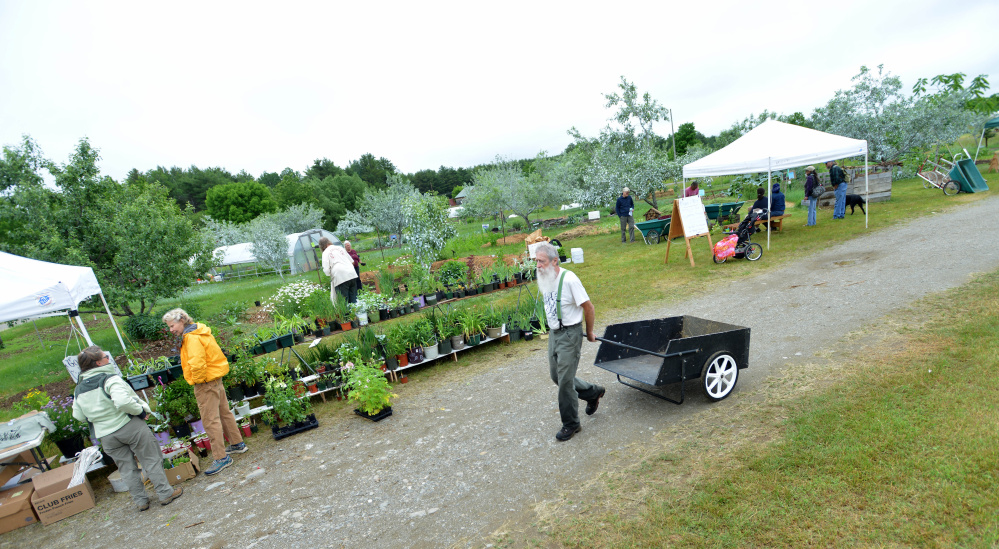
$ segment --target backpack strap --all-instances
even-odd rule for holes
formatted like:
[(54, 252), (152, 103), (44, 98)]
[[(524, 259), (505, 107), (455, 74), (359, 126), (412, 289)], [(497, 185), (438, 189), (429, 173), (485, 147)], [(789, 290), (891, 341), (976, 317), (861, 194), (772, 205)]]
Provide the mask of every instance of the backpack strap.
[[(88, 377), (80, 381), (77, 385), (74, 391), (74, 400), (78, 399), (80, 395), (100, 388), (105, 396), (108, 400), (112, 400), (105, 386), (108, 379), (112, 377), (118, 377), (117, 374), (102, 373), (95, 376)], [(88, 419), (87, 423), (89, 427), (90, 437), (93, 441), (97, 439), (93, 423)]]

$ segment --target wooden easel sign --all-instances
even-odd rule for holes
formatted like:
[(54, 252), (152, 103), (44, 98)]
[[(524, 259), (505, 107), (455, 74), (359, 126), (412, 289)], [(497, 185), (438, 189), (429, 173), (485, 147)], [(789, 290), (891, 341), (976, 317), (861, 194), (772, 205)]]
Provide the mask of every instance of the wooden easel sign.
[(699, 195), (674, 200), (669, 233), (667, 239), (667, 249), (664, 263), (668, 265), (670, 246), (673, 238), (684, 236), (686, 247), (685, 257), (689, 258), (691, 266), (695, 266), (690, 243), (691, 238), (707, 237), (709, 245), (709, 251), (714, 252), (707, 223), (707, 216)]

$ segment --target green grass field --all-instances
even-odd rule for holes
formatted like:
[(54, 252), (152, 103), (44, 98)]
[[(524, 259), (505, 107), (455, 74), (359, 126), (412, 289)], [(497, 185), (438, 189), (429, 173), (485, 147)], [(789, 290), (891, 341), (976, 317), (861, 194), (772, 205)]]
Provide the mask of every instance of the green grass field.
[[(658, 451), (627, 471), (609, 472), (588, 490), (602, 495), (564, 521), (552, 521), (549, 540), (558, 546), (575, 547), (995, 547), (999, 540), (999, 493), (995, 488), (999, 457), (995, 400), (999, 379), (994, 374), (999, 364), (999, 274), (995, 271), (953, 291), (923, 300), (906, 317), (925, 319), (926, 325), (914, 329), (903, 328), (869, 355), (852, 358), (825, 381), (825, 389), (797, 399), (753, 406), (753, 432), (734, 435), (746, 438), (770, 432), (771, 440), (728, 452), (694, 445)], [(685, 483), (693, 468), (704, 472), (694, 483)]]

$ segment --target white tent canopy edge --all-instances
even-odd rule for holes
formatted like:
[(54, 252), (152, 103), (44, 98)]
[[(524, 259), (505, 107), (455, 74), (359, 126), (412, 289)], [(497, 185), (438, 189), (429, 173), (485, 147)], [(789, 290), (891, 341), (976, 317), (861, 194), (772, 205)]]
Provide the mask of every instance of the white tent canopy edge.
[(88, 345), (94, 345), (78, 311), (79, 303), (94, 295), (99, 295), (123, 350), (127, 350), (92, 268), (51, 263), (0, 252), (0, 322), (38, 318), (68, 314), (72, 323), (74, 318)]
[[(771, 189), (770, 172), (815, 163), (863, 155), (865, 168), (865, 202), (869, 191), (867, 182), (868, 146), (866, 140), (858, 140), (768, 119), (724, 148), (683, 167), (683, 179), (722, 175), (732, 175), (768, 171), (768, 204), (770, 203)], [(865, 211), (865, 229), (868, 225), (868, 218)], [(770, 235), (768, 226), (768, 249)]]

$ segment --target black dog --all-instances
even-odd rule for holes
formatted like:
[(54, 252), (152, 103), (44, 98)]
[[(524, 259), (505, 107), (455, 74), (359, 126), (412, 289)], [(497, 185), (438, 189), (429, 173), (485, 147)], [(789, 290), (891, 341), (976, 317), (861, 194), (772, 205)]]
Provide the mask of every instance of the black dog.
[(862, 196), (854, 194), (847, 194), (845, 206), (849, 206), (851, 209), (851, 216), (854, 212), (856, 206), (859, 206), (864, 214), (866, 215), (866, 211), (864, 208), (865, 202)]

